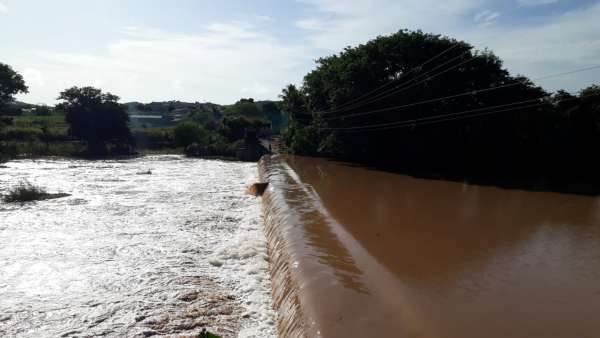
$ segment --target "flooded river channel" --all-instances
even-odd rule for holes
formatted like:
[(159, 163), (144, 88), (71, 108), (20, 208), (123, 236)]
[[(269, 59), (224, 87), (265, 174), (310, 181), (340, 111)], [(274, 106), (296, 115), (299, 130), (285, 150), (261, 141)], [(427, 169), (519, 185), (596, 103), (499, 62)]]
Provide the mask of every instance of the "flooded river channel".
[(0, 189), (4, 192), (24, 179), (51, 192), (69, 193), (69, 197), (20, 205), (0, 203), (0, 337), (91, 337), (174, 336), (197, 335), (203, 326), (225, 337), (275, 337), (275, 313), (271, 309), (271, 290), (265, 241), (259, 200), (244, 194), (246, 186), (257, 179), (256, 164), (188, 159), (175, 156), (155, 156), (122, 161), (22, 160), (9, 162), (0, 171)]
[[(294, 338), (418, 338), (596, 338), (600, 329), (600, 199), (586, 196), (514, 190), (416, 178), (318, 159), (298, 157), (267, 157), (257, 164), (189, 159), (176, 156), (155, 156), (119, 161), (35, 160), (12, 161), (0, 170), (0, 190), (5, 191), (25, 179), (50, 191), (68, 193), (69, 197), (23, 204), (0, 204), (0, 337), (108, 337), (195, 336), (204, 326), (225, 337), (271, 337)], [(258, 175), (270, 184), (261, 200), (243, 194), (248, 184), (258, 180)]]

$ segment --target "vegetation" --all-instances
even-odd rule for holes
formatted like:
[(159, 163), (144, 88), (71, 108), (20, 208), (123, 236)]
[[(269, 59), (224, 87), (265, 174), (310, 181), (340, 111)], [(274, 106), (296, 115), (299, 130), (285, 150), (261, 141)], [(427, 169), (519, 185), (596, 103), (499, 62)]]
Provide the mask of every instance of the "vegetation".
[(132, 129), (132, 134), (138, 149), (160, 150), (161, 149), (173, 149), (177, 148), (175, 144), (174, 135), (174, 128), (170, 127), (156, 127), (154, 128), (136, 128)]
[(198, 338), (221, 338), (221, 337), (206, 330), (207, 329), (201, 329), (203, 330), (199, 333)]
[[(523, 76), (512, 76), (502, 66), (502, 61), (490, 51), (477, 52), (465, 42), (426, 33), (402, 30), (390, 36), (379, 37), (367, 43), (318, 60), (316, 69), (307, 74), (301, 87), (289, 85), (281, 92), (282, 108), (290, 119), (290, 126), (281, 138), (291, 153), (329, 156), (417, 173), (434, 173), (446, 176), (476, 176), (543, 179), (564, 184), (577, 180), (587, 183), (599, 183), (600, 159), (594, 154), (600, 144), (600, 87), (594, 85), (573, 96), (561, 90), (552, 96)], [(440, 116), (458, 116), (462, 118), (441, 119)], [(497, 87), (497, 89), (481, 92), (477, 90)], [(481, 114), (464, 115), (469, 111)], [(489, 107), (504, 107), (495, 111)]]
[(8, 65), (0, 63), (0, 108), (1, 108), (8, 103), (14, 101), (14, 95), (21, 93), (28, 93), (28, 88), (25, 83), (22, 76), (16, 72)]
[[(174, 132), (175, 136), (175, 143), (179, 146), (184, 147), (184, 153), (189, 156), (204, 157), (235, 157), (235, 152), (241, 145), (239, 141), (243, 136), (229, 140), (222, 134), (216, 131), (210, 131), (195, 122), (188, 121), (180, 124), (176, 127)], [(220, 128), (221, 133), (226, 129)]]
[[(28, 87), (26, 86), (22, 76), (14, 71), (10, 66), (0, 63), (0, 133), (4, 133), (4, 129), (13, 123), (13, 119), (3, 114), (10, 109), (6, 106), (14, 100), (14, 95), (21, 93), (28, 93)], [(15, 147), (3, 141), (3, 138), (0, 138), (0, 163), (16, 155), (16, 151)]]
[[(6, 65), (0, 63), (0, 149), (0, 162), (19, 156), (89, 156), (128, 155), (138, 151), (158, 153), (182, 152), (190, 156), (233, 157), (242, 148), (247, 131), (251, 130), (253, 136), (259, 132), (268, 134), (275, 124), (278, 129), (284, 120), (277, 103), (270, 101), (256, 102), (252, 99), (242, 99), (232, 106), (225, 107), (210, 103), (189, 103), (177, 101), (144, 103), (134, 102), (120, 104), (117, 96), (92, 87), (73, 87), (61, 92), (58, 99), (62, 102), (55, 107), (43, 105), (32, 105), (14, 101), (14, 94), (28, 92), (22, 77)], [(130, 113), (135, 117), (131, 122)]]
[(41, 188), (35, 186), (28, 182), (22, 182), (12, 189), (7, 194), (2, 197), (2, 200), (6, 203), (26, 202), (40, 200), (44, 200), (65, 197), (70, 195), (62, 193), (56, 194), (51, 194), (47, 192)]
[(263, 113), (260, 106), (254, 102), (254, 99), (250, 98), (247, 99), (243, 98), (237, 102), (233, 105), (226, 108), (226, 113), (236, 115), (240, 115), (248, 117), (252, 117), (259, 118), (263, 117)]
[(133, 140), (128, 124), (129, 117), (124, 108), (118, 102), (119, 98), (115, 95), (108, 93), (104, 93), (99, 89), (91, 87), (72, 87), (62, 92), (58, 99), (64, 101), (56, 107), (65, 112), (65, 120), (70, 124), (69, 134), (87, 143), (89, 155), (128, 154), (132, 152)]

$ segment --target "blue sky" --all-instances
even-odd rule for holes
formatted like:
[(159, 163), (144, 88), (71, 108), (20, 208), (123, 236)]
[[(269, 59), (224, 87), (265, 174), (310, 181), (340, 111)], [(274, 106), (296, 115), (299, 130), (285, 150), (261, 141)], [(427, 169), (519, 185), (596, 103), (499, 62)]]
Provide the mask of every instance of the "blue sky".
[[(163, 100), (208, 101), (225, 104), (234, 102), (241, 97), (253, 97), (257, 99), (274, 99), (286, 83), (300, 83), (303, 76), (314, 67), (314, 59), (337, 52), (345, 46), (358, 44), (380, 35), (389, 34), (403, 28), (418, 29), (466, 40), (480, 49), (489, 48), (505, 61), (505, 66), (514, 74), (521, 74), (534, 78), (554, 73), (600, 64), (600, 0), (295, 0), (218, 1), (184, 0), (56, 0), (52, 1), (0, 0), (0, 62), (8, 63), (25, 76), (31, 93), (17, 97), (27, 102), (53, 104), (60, 91), (74, 85), (93, 85), (121, 96), (123, 101), (156, 101)], [(563, 88), (574, 91), (593, 83), (600, 83), (600, 70), (543, 81), (539, 83), (549, 90)]]

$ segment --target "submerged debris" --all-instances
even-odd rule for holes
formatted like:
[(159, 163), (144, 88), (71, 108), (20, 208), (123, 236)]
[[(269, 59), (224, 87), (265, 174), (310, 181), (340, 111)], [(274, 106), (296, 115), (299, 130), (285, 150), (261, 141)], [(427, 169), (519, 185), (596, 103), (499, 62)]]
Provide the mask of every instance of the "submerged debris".
[(62, 193), (57, 193), (53, 194), (47, 192), (41, 188), (35, 186), (30, 183), (25, 181), (20, 183), (6, 194), (7, 195), (2, 196), (2, 200), (7, 203), (25, 202), (41, 200), (45, 200), (65, 197), (70, 196), (70, 194)]

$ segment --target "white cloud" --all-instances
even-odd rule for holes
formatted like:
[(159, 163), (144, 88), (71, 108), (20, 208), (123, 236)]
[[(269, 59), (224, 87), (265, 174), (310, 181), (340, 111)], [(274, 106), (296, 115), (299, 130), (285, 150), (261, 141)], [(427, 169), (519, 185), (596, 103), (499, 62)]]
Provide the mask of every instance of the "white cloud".
[(494, 20), (495, 20), (500, 16), (499, 12), (487, 10), (483, 10), (483, 11), (477, 13), (474, 17), (474, 21), (479, 24), (480, 27), (486, 27), (492, 24)]
[(39, 70), (32, 68), (26, 68), (23, 73), (23, 76), (26, 83), (31, 86), (43, 87), (46, 83), (45, 79), (43, 75)]
[[(596, 18), (600, 17), (600, 4), (591, 7), (563, 14), (544, 24), (535, 26), (521, 27), (496, 28), (465, 34), (465, 38), (476, 43), (480, 46), (489, 46), (498, 55), (505, 60), (507, 68), (514, 73), (520, 73), (535, 78), (541, 76), (599, 64), (600, 56), (600, 21)], [(573, 90), (583, 87), (597, 81), (600, 76), (599, 72), (583, 73), (541, 82), (548, 89), (557, 89), (562, 87)]]
[(353, 45), (367, 41), (379, 35), (389, 34), (404, 28), (446, 33), (462, 26), (465, 14), (478, 9), (485, 0), (448, 0), (444, 1), (434, 0), (357, 0), (353, 1), (337, 0), (303, 0), (303, 2), (311, 4), (321, 13), (322, 17), (312, 17), (297, 21), (295, 25), (312, 33), (312, 42), (317, 48), (338, 50), (348, 45)]
[(267, 15), (254, 15), (253, 17), (259, 22), (272, 22), (276, 20), (272, 17)]
[(519, 5), (524, 6), (534, 6), (550, 4), (559, 2), (561, 0), (518, 0)]
[(309, 30), (324, 30), (326, 27), (326, 23), (322, 20), (314, 18), (307, 18), (305, 19), (299, 20), (295, 22), (295, 26), (302, 29)]
[[(215, 22), (206, 25), (200, 33), (178, 34), (154, 28), (131, 26), (118, 29), (119, 37), (105, 47), (104, 52), (84, 53), (67, 53), (50, 50), (37, 51), (5, 59), (26, 77), (31, 94), (19, 98), (32, 101), (52, 103), (62, 89), (75, 85), (97, 85), (122, 97), (124, 101), (135, 100), (143, 101), (176, 99), (190, 101), (212, 101), (218, 103), (231, 103), (242, 97), (275, 98), (286, 83), (298, 83), (312, 67), (315, 58), (340, 51), (345, 46), (363, 43), (379, 35), (389, 34), (405, 28), (443, 34), (470, 42), (480, 49), (488, 47), (505, 61), (505, 65), (511, 72), (523, 74), (531, 78), (597, 64), (600, 54), (600, 4), (526, 24), (516, 25), (504, 24), (505, 16), (493, 10), (493, 0), (300, 0), (313, 8), (304, 12), (311, 14), (290, 23), (301, 30), (303, 35), (295, 39), (275, 38), (282, 34), (268, 33), (268, 28), (279, 28), (269, 19), (250, 18), (248, 22)], [(541, 82), (548, 89), (565, 88), (570, 90), (577, 89), (597, 81), (599, 74), (590, 72)]]
[(4, 4), (0, 2), (0, 14), (4, 14), (8, 13), (8, 7)]
[(126, 27), (121, 30), (122, 38), (109, 45), (104, 55), (94, 54), (60, 53), (52, 51), (39, 51), (9, 62), (19, 71), (34, 67), (44, 74), (45, 84), (29, 80), (30, 94), (34, 101), (42, 101), (52, 103), (60, 91), (71, 86), (95, 85), (120, 96), (124, 101), (135, 100), (143, 101), (176, 99), (190, 101), (211, 101), (219, 103), (233, 103), (242, 96), (263, 99), (269, 98), (274, 99), (286, 83), (299, 81), (310, 68), (312, 57), (306, 46), (288, 45), (260, 31), (248, 23), (221, 23), (208, 24), (202, 34), (171, 34), (160, 30), (135, 27)]
[[(467, 41), (481, 49), (489, 47), (505, 61), (505, 66), (513, 73), (519, 73), (533, 78), (598, 64), (600, 57), (600, 9), (600, 3), (546, 19), (544, 22), (533, 22), (523, 25), (491, 25), (500, 18), (500, 13), (488, 9), (493, 2), (489, 0), (454, 0), (448, 1), (426, 0), (357, 0), (350, 3), (343, 0), (302, 0), (315, 6), (322, 14), (321, 23), (318, 16), (312, 17), (299, 26), (305, 28), (310, 35), (314, 45), (324, 49), (336, 51), (347, 45), (355, 45), (369, 40), (379, 35), (391, 33), (403, 28), (420, 29), (426, 32), (439, 33)], [(596, 73), (585, 73), (540, 82), (543, 86), (550, 90), (565, 88), (571, 90), (578, 89), (598, 81), (600, 74)], [(464, 18), (474, 18), (471, 22)], [(550, 0), (537, 0), (538, 3)], [(529, 0), (530, 5), (535, 1)]]

